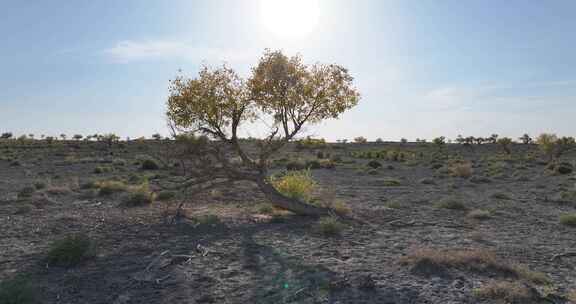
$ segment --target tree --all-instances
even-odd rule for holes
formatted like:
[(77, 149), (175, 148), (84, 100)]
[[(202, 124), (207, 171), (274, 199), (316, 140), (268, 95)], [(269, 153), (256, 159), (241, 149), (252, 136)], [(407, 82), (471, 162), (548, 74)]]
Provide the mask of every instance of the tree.
[(437, 146), (440, 147), (444, 146), (446, 142), (446, 138), (445, 136), (442, 136), (434, 138), (432, 142)]
[[(230, 68), (225, 65), (218, 68), (202, 67), (197, 78), (189, 79), (179, 76), (170, 82), (167, 109), (168, 124), (180, 135), (181, 141), (189, 148), (188, 155), (198, 167), (184, 186), (199, 191), (240, 180), (253, 181), (273, 204), (300, 214), (309, 215), (324, 215), (329, 213), (329, 209), (311, 205), (283, 195), (275, 189), (269, 180), (268, 167), (270, 158), (302, 131), (303, 127), (331, 118), (338, 118), (340, 114), (356, 105), (359, 99), (359, 94), (352, 84), (353, 79), (345, 68), (334, 64), (326, 65), (322, 64), (304, 65), (300, 56), (287, 57), (280, 51), (266, 50), (248, 79), (242, 79)], [(270, 127), (265, 138), (258, 140), (256, 153), (251, 153), (240, 145), (238, 138), (239, 127), (257, 120)], [(240, 161), (232, 162), (231, 157), (237, 157)], [(201, 137), (193, 136), (198, 133)]]
[(2, 133), (0, 136), (0, 139), (9, 139), (13, 137), (13, 134), (9, 132), (4, 132), (6, 133)]
[(152, 135), (152, 137), (154, 140), (158, 140), (158, 141), (162, 139), (162, 136), (158, 133), (156, 133)]
[(77, 134), (76, 133), (73, 137), (73, 139), (77, 140), (75, 141), (80, 141), (83, 137), (83, 135)]
[(507, 137), (502, 137), (497, 140), (497, 142), (502, 148), (506, 154), (511, 154), (512, 150), (511, 152), (512, 139)]
[(359, 136), (354, 138), (354, 143), (360, 144), (367, 143), (367, 139), (366, 138), (362, 136)]
[(523, 136), (518, 139), (524, 144), (530, 144), (534, 141), (533, 140), (528, 134), (524, 134)]
[(60, 134), (60, 138), (64, 141), (66, 140), (67, 136), (66, 134)]
[(485, 139), (485, 141), (492, 144), (496, 144), (498, 139), (498, 134), (492, 134), (491, 136)]
[(113, 144), (114, 143), (118, 141), (119, 141), (120, 137), (115, 134), (111, 133), (108, 134), (100, 135), (100, 141), (102, 141), (106, 143), (109, 149), (110, 148), (111, 148)]
[(563, 137), (559, 138), (554, 134), (544, 133), (540, 134), (536, 141), (542, 151), (547, 157), (549, 162), (557, 161), (567, 150), (573, 149), (576, 145), (576, 140), (572, 137)]

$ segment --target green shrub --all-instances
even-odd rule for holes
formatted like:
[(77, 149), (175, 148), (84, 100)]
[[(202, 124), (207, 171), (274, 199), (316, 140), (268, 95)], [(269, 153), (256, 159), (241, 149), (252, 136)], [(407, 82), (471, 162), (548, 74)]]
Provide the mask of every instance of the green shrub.
[(291, 198), (297, 199), (306, 202), (310, 202), (312, 198), (312, 194), (316, 187), (316, 184), (311, 175), (309, 171), (291, 171), (280, 177), (272, 177), (271, 180), (273, 186), (282, 194)]
[(378, 169), (378, 168), (382, 167), (382, 164), (379, 162), (375, 160), (372, 160), (367, 163), (367, 166), (374, 169)]
[(271, 214), (274, 212), (274, 208), (271, 204), (265, 203), (264, 203), (257, 206), (256, 207), (256, 211), (261, 214)]
[(30, 186), (24, 186), (18, 193), (18, 198), (22, 199), (23, 198), (27, 198), (31, 197), (34, 193), (36, 189), (34, 187)]
[(419, 183), (427, 185), (435, 185), (436, 183), (434, 179), (430, 178), (424, 178), (419, 180)]
[(576, 213), (572, 213), (568, 214), (564, 214), (560, 216), (560, 223), (564, 225), (571, 226), (576, 226)]
[(144, 184), (140, 186), (129, 190), (129, 191), (123, 199), (124, 205), (132, 207), (148, 205), (154, 202), (155, 198), (155, 194), (149, 190), (148, 184)]
[(466, 206), (459, 200), (452, 198), (447, 198), (435, 204), (435, 207), (438, 208), (454, 210), (462, 210), (466, 209)]
[(505, 200), (509, 200), (511, 199), (510, 195), (507, 194), (502, 192), (496, 192), (491, 195), (492, 198), (496, 199)]
[(96, 183), (99, 190), (99, 195), (104, 196), (126, 191), (128, 187), (127, 186), (126, 184), (120, 181), (108, 180), (109, 181), (104, 181)]
[(39, 303), (37, 297), (36, 290), (33, 286), (30, 279), (23, 276), (19, 276), (14, 278), (6, 280), (0, 283), (0, 304), (30, 304)]
[(324, 217), (319, 220), (317, 224), (318, 231), (324, 235), (329, 236), (335, 236), (340, 235), (344, 227), (344, 225), (335, 218), (333, 217)]
[(213, 214), (208, 214), (204, 215), (201, 215), (194, 218), (197, 224), (204, 226), (212, 226), (220, 224), (221, 222), (218, 216)]
[(67, 236), (63, 239), (53, 242), (50, 246), (47, 255), (47, 263), (60, 266), (75, 266), (89, 257), (92, 246), (92, 242), (88, 236), (84, 234), (76, 234)]
[(141, 169), (144, 170), (158, 170), (160, 167), (156, 161), (152, 159), (144, 159), (141, 164)]
[(491, 218), (491, 212), (484, 210), (477, 209), (470, 211), (467, 216), (471, 218), (482, 220)]
[(43, 181), (37, 181), (34, 183), (34, 187), (38, 190), (41, 190), (47, 187), (47, 183)]
[(108, 173), (113, 171), (113, 169), (111, 167), (107, 166), (97, 166), (96, 168), (95, 166), (93, 173), (98, 174)]
[(176, 195), (176, 193), (172, 191), (162, 191), (158, 193), (157, 198), (158, 201), (167, 201), (173, 199)]
[(391, 178), (384, 178), (381, 180), (381, 184), (386, 187), (390, 187), (399, 186), (401, 185), (401, 181), (399, 179)]

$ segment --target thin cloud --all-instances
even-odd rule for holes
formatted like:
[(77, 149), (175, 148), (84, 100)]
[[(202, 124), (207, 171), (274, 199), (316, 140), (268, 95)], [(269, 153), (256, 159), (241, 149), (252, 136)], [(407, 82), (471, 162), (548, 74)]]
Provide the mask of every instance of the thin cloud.
[(116, 43), (114, 46), (103, 50), (104, 55), (112, 61), (116, 63), (125, 63), (154, 60), (163, 59), (170, 59), (194, 61), (220, 62), (224, 61), (232, 63), (240, 63), (248, 61), (253, 61), (257, 53), (256, 51), (245, 49), (230, 49), (202, 47), (198, 47), (182, 42), (159, 40), (139, 41), (125, 40)]

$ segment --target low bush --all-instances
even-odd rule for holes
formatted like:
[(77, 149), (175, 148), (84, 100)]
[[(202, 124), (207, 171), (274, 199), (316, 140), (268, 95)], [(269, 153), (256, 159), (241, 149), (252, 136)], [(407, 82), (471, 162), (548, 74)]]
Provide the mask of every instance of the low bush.
[(470, 211), (467, 216), (474, 219), (482, 220), (489, 219), (491, 216), (491, 212), (490, 212), (486, 210), (477, 209)]
[(155, 198), (155, 194), (149, 190), (148, 184), (143, 184), (143, 185), (130, 189), (123, 199), (123, 203), (125, 206), (134, 207), (148, 205), (154, 202)]
[(463, 210), (467, 209), (463, 202), (454, 198), (448, 198), (442, 200), (435, 204), (436, 209), (437, 208), (455, 210)]
[(162, 191), (160, 192), (159, 192), (156, 199), (159, 201), (167, 201), (173, 199), (176, 195), (176, 193), (172, 191)]
[(47, 261), (49, 264), (68, 267), (76, 265), (88, 258), (92, 249), (92, 242), (88, 236), (84, 234), (74, 234), (52, 243), (47, 254)]
[(502, 281), (492, 281), (478, 288), (473, 289), (473, 295), (478, 298), (483, 299), (489, 299), (501, 301), (505, 301), (507, 303), (515, 303), (519, 304), (528, 303), (535, 303), (540, 297), (529, 288), (520, 282)]
[(367, 163), (367, 166), (374, 169), (378, 169), (378, 168), (382, 167), (382, 164), (379, 162), (375, 160), (372, 160)]
[(103, 181), (96, 183), (96, 186), (99, 190), (99, 195), (103, 196), (112, 195), (112, 194), (127, 191), (128, 187), (124, 182), (112, 180), (106, 180), (108, 181)]
[(449, 168), (451, 175), (456, 177), (467, 178), (471, 176), (472, 176), (473, 172), (472, 165), (470, 162), (458, 162), (449, 166)]
[(390, 187), (399, 186), (402, 184), (400, 180), (395, 178), (383, 178), (381, 181), (381, 185), (386, 187)]
[(567, 226), (571, 226), (576, 227), (576, 213), (571, 213), (567, 214), (564, 214), (560, 216), (560, 223)]
[(34, 187), (30, 186), (25, 186), (19, 191), (17, 196), (18, 196), (19, 199), (32, 197), (36, 190)]
[(144, 170), (158, 170), (160, 167), (156, 161), (152, 159), (144, 159), (141, 164), (141, 169)]
[(17, 276), (17, 277), (0, 282), (0, 304), (34, 304), (39, 303), (36, 289), (34, 288), (30, 279), (24, 276)]
[(274, 175), (271, 179), (272, 185), (281, 193), (286, 196), (306, 202), (310, 202), (312, 198), (312, 194), (316, 187), (316, 184), (311, 175), (309, 171), (290, 171), (279, 177)]
[(324, 235), (329, 236), (336, 236), (340, 235), (344, 227), (344, 225), (335, 218), (333, 217), (325, 217), (323, 218), (322, 218), (318, 221), (317, 226), (318, 231)]
[(199, 225), (206, 226), (212, 226), (217, 225), (221, 223), (220, 219), (217, 215), (211, 214), (204, 214), (206, 215), (202, 215), (194, 217), (194, 221)]

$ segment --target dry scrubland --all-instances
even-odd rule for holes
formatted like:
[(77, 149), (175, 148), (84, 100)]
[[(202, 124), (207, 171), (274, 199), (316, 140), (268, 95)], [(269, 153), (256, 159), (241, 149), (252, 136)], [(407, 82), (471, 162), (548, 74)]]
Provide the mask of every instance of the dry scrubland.
[[(43, 141), (23, 142), (5, 140), (0, 145), (0, 304), (11, 303), (567, 303), (576, 297), (576, 199), (575, 176), (572, 170), (576, 154), (569, 152), (551, 166), (537, 145), (511, 144), (511, 155), (495, 144), (473, 145), (410, 143), (388, 143), (287, 145), (273, 161), (274, 185), (283, 193), (317, 205), (327, 205), (355, 220), (332, 217), (316, 218), (297, 216), (276, 208), (250, 183), (236, 183), (192, 197), (185, 189), (173, 189), (190, 167), (170, 157), (175, 142), (155, 140), (113, 143), (60, 141), (49, 144)], [(283, 174), (284, 169), (309, 169)]]

